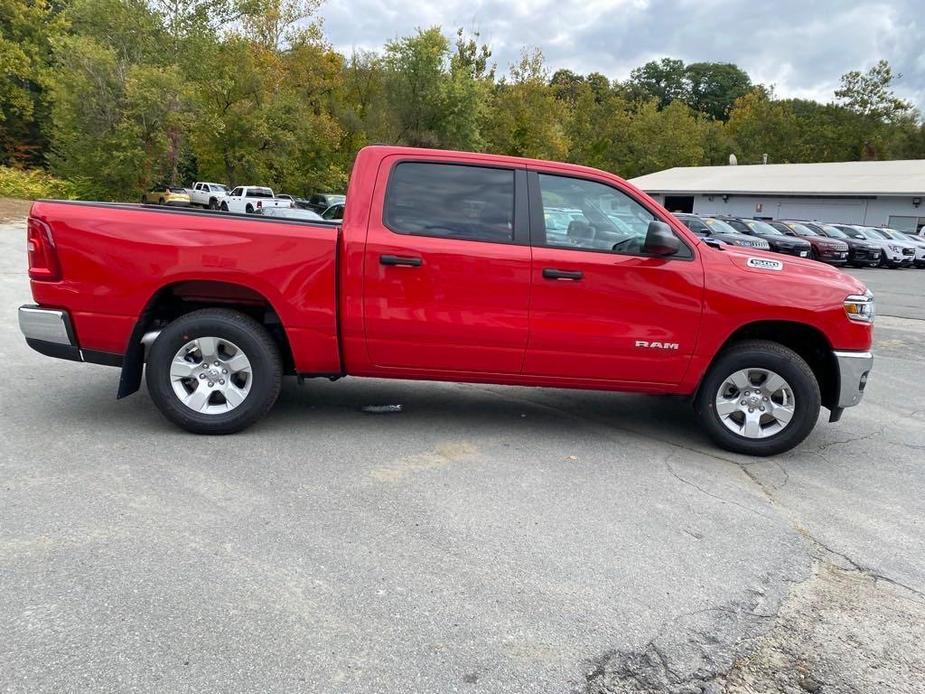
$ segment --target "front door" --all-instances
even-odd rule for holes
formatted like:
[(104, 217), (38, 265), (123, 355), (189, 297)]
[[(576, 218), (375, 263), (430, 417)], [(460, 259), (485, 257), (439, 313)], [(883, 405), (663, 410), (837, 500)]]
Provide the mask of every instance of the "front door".
[(376, 189), (384, 191), (380, 218), (374, 212), (369, 221), (365, 257), (363, 302), (368, 353), (371, 363), (378, 368), (420, 371), (440, 371), (520, 374), (527, 341), (531, 262), (526, 205), (525, 169), (474, 166), (435, 160), (409, 160), (396, 157), (383, 163)]
[(530, 331), (524, 374), (627, 383), (675, 384), (681, 381), (695, 347), (701, 321), (703, 274), (700, 260), (683, 240), (680, 253), (669, 258), (645, 256), (642, 247), (649, 224), (657, 216), (628, 193), (609, 183), (580, 178), (533, 172), (529, 173), (532, 233), (534, 244)]

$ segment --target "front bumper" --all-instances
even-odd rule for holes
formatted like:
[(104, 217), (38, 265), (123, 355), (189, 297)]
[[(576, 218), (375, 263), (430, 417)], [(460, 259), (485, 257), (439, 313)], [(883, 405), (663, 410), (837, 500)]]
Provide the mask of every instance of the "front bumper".
[(830, 264), (836, 265), (847, 264), (849, 255), (848, 250), (821, 249), (818, 254), (818, 260)]
[(875, 249), (855, 247), (849, 251), (849, 262), (860, 264), (870, 264), (874, 265), (879, 264), (881, 257), (881, 253), (880, 249)]
[(85, 349), (81, 349), (77, 341), (69, 314), (63, 310), (42, 308), (32, 305), (20, 306), (18, 312), (20, 329), (30, 347), (43, 355), (68, 360), (112, 366), (122, 366), (122, 355)]
[(794, 246), (790, 247), (786, 246), (779, 246), (775, 249), (771, 249), (780, 253), (798, 257), (809, 258), (811, 255), (811, 248)]
[(833, 351), (837, 364), (839, 379), (838, 397), (836, 407), (840, 409), (857, 405), (861, 401), (868, 377), (873, 365), (873, 355), (869, 352), (843, 351)]

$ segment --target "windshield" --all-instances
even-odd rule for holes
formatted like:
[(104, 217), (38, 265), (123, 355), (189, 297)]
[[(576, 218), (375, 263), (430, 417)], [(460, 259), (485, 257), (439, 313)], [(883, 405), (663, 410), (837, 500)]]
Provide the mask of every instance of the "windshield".
[(864, 240), (871, 238), (861, 230), (845, 226), (837, 227), (837, 228), (851, 238)]
[(704, 218), (704, 222), (710, 227), (711, 231), (715, 232), (731, 234), (740, 234), (732, 227), (723, 221), (712, 218)]
[(905, 240), (902, 236), (895, 231), (891, 229), (882, 228), (876, 230), (888, 238), (895, 240)]
[(745, 224), (754, 232), (759, 235), (766, 236), (785, 236), (784, 233), (764, 222), (753, 220), (744, 220)]
[(848, 234), (832, 225), (823, 224), (819, 226), (827, 235), (834, 238), (845, 239), (849, 238)]
[(789, 223), (788, 226), (797, 234), (801, 236), (817, 236), (821, 235), (802, 224), (796, 223)]

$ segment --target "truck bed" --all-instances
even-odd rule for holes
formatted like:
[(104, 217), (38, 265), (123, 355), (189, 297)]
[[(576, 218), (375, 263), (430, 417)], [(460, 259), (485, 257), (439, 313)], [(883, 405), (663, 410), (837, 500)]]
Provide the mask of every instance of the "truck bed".
[(68, 308), (80, 349), (117, 357), (124, 354), (140, 317), (158, 296), (171, 293), (179, 301), (250, 301), (257, 305), (264, 301), (285, 327), (298, 373), (337, 373), (341, 369), (337, 340), (336, 283), (339, 224), (325, 221), (299, 221), (189, 209), (168, 209), (130, 204), (63, 201), (37, 201), (32, 208), (32, 216), (50, 225), (63, 276), (59, 282), (32, 282), (34, 299), (43, 306)]

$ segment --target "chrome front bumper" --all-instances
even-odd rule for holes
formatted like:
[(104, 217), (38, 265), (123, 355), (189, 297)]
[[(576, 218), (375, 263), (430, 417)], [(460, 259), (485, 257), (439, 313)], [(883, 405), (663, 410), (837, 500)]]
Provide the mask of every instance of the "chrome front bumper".
[(868, 377), (873, 365), (873, 355), (869, 352), (834, 351), (839, 373), (839, 384), (837, 408), (844, 408), (857, 405), (861, 401)]

